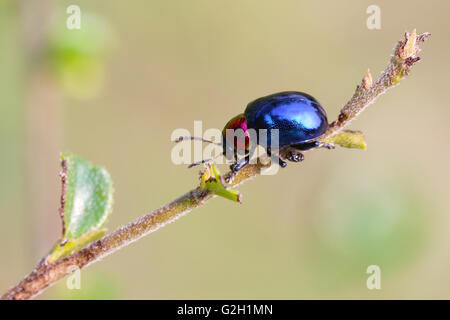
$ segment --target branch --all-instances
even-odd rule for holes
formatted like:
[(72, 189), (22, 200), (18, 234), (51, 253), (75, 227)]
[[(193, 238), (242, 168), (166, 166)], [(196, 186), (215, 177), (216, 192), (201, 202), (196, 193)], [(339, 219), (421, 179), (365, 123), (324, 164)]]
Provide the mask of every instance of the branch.
[[(179, 218), (194, 209), (204, 205), (208, 201), (217, 196), (201, 187), (197, 187), (168, 204), (141, 217), (105, 236), (91, 243), (79, 251), (52, 263), (43, 262), (23, 280), (4, 294), (0, 299), (29, 299), (39, 294), (45, 289), (67, 275), (74, 271), (74, 268), (82, 268), (100, 260), (100, 259)], [(357, 86), (356, 91), (341, 111), (338, 119), (331, 124), (329, 130), (320, 138), (320, 142), (337, 143), (332, 138), (341, 131), (369, 105), (374, 102), (376, 98), (395, 85), (408, 74), (412, 66), (420, 59), (417, 55), (420, 50), (418, 45), (431, 34), (425, 33), (417, 36), (414, 29), (411, 34), (406, 33), (404, 40), (398, 42), (394, 49), (393, 55), (386, 69), (374, 83), (369, 70), (365, 75), (361, 84)], [(260, 174), (265, 165), (259, 163), (248, 165), (237, 173), (230, 184), (234, 186), (245, 182)], [(228, 173), (225, 177), (230, 177)]]

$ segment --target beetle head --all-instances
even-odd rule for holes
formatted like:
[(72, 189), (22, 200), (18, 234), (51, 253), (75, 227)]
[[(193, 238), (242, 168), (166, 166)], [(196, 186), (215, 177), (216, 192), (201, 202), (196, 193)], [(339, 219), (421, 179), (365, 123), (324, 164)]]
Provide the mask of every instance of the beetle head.
[(250, 135), (247, 126), (247, 122), (244, 114), (239, 114), (231, 119), (225, 126), (222, 132), (223, 144), (224, 155), (229, 159), (231, 158), (231, 155), (236, 156), (236, 154), (246, 154), (249, 152), (250, 144)]

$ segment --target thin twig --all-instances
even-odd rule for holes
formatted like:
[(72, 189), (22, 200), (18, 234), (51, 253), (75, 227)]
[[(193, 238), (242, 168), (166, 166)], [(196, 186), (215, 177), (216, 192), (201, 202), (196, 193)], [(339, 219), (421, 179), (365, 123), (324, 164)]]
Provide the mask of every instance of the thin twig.
[[(203, 205), (215, 196), (201, 188), (197, 187), (168, 204), (143, 216), (107, 235), (100, 239), (93, 242), (81, 250), (53, 263), (44, 263), (37, 266), (35, 270), (18, 284), (7, 291), (0, 299), (28, 299), (39, 294), (46, 288), (70, 273), (76, 268), (82, 268), (102, 259), (102, 258), (177, 219), (194, 209)], [(427, 33), (417, 36), (415, 30), (410, 34), (406, 32), (404, 40), (398, 42), (394, 49), (394, 53), (386, 69), (374, 83), (369, 71), (367, 72), (361, 84), (357, 86), (355, 93), (341, 111), (338, 119), (332, 123), (329, 130), (320, 140), (324, 141), (339, 132), (380, 95), (390, 88), (396, 85), (398, 81), (408, 74), (413, 64), (418, 61), (419, 44), (431, 34)], [(237, 185), (247, 181), (259, 175), (264, 165), (260, 164), (251, 164), (243, 168), (233, 179), (231, 185)]]

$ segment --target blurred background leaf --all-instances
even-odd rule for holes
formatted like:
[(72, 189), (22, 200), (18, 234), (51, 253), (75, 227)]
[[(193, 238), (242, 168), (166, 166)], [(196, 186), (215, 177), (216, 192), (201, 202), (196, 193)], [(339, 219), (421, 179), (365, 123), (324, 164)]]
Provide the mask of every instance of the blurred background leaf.
[(91, 98), (100, 93), (105, 84), (107, 58), (113, 44), (113, 33), (108, 23), (99, 15), (82, 11), (81, 19), (83, 24), (81, 29), (70, 29), (63, 27), (66, 23), (67, 15), (61, 15), (60, 12), (65, 12), (63, 6), (58, 10), (58, 14), (54, 19), (49, 37), (48, 56), (48, 60), (60, 86), (64, 93), (73, 98), (84, 99)]
[(52, 294), (48, 297), (55, 299), (84, 300), (105, 300), (120, 299), (126, 291), (124, 289), (119, 280), (121, 276), (99, 268), (99, 270), (83, 272), (81, 276), (81, 283), (79, 289), (73, 288), (68, 290), (67, 283), (68, 276), (56, 284)]

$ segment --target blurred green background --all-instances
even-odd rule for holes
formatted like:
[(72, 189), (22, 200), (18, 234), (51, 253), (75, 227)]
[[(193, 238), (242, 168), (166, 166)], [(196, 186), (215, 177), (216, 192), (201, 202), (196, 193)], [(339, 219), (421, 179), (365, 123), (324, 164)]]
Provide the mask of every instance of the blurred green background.
[[(449, 1), (265, 1), (257, 0), (223, 1), (30, 1), (0, 0), (0, 292), (22, 279), (50, 249), (60, 234), (59, 208), (59, 152), (68, 150), (107, 168), (115, 183), (115, 208), (107, 226), (111, 230), (177, 197), (198, 184), (197, 170), (171, 164), (171, 132), (178, 127), (193, 130), (193, 120), (203, 120), (203, 128), (220, 128), (252, 99), (279, 91), (296, 90), (312, 94), (326, 107), (330, 121), (334, 119), (369, 67), (375, 77), (385, 68), (394, 45), (406, 29), (432, 32), (432, 39), (423, 45), (422, 60), (400, 86), (385, 94), (350, 126), (364, 131), (368, 145), (367, 151), (341, 149), (307, 152), (305, 163), (290, 166), (275, 176), (262, 176), (238, 188), (244, 195), (242, 206), (219, 198), (166, 227), (82, 271), (81, 290), (68, 290), (63, 280), (38, 298), (66, 299), (91, 298), (181, 299), (252, 298), (276, 299), (331, 298), (450, 298), (450, 269), (449, 134)], [(81, 30), (66, 30), (66, 8), (73, 3), (81, 7)], [(366, 289), (366, 268), (373, 264), (381, 267), (381, 290)], [(368, 30), (366, 8), (373, 3), (381, 7), (381, 30)]]

